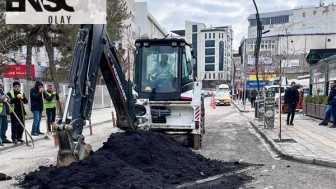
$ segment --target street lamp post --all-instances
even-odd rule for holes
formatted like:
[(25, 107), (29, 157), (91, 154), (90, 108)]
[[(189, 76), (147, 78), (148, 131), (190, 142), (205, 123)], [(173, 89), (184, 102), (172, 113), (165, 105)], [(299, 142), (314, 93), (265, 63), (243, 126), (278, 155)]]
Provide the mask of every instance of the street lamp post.
[[(234, 89), (234, 86), (235, 82), (234, 83), (235, 79), (235, 75), (236, 69), (235, 63), (233, 57), (229, 54), (228, 56), (230, 57), (232, 61), (231, 70), (233, 70), (233, 72), (231, 74), (231, 87)], [(234, 93), (232, 94), (235, 94), (235, 91), (236, 90), (233, 90)]]

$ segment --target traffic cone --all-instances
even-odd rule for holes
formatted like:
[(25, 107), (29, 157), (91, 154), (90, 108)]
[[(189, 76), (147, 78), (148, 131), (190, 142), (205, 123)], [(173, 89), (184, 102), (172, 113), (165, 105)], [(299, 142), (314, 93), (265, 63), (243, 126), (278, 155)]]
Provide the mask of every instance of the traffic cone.
[(212, 108), (215, 109), (216, 109), (216, 106), (214, 98), (212, 98)]

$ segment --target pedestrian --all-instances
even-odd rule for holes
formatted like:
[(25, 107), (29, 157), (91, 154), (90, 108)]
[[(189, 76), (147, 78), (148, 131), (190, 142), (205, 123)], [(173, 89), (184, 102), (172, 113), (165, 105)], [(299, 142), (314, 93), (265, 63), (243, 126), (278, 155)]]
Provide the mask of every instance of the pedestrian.
[[(20, 125), (20, 120), (24, 125), (24, 116), (27, 114), (23, 105), (28, 103), (28, 99), (26, 97), (24, 93), (21, 89), (21, 86), (19, 82), (15, 81), (14, 83), (13, 81), (13, 89), (10, 90), (7, 94), (10, 98), (10, 109), (11, 129), (12, 134), (11, 138), (15, 145), (19, 142), (24, 142), (24, 140), (22, 140), (22, 137), (24, 130), (22, 125)], [(15, 114), (17, 115), (18, 119), (16, 118)]]
[[(330, 103), (329, 104), (329, 100), (327, 104), (327, 109), (326, 109), (324, 118), (323, 121), (318, 125), (324, 126), (328, 125), (329, 122), (331, 117), (332, 111), (332, 107)], [(330, 91), (329, 95), (333, 89), (334, 89), (336, 85), (335, 86), (334, 81), (332, 81), (332, 83), (331, 81), (329, 85), (330, 87)]]
[(293, 122), (295, 114), (297, 104), (299, 103), (299, 93), (297, 89), (296, 88), (296, 84), (293, 80), (293, 82), (291, 82), (291, 87), (285, 91), (285, 103), (286, 103), (288, 108), (287, 121), (287, 125), (294, 125)]
[(44, 104), (46, 109), (47, 118), (48, 126), (48, 132), (51, 132), (52, 130), (52, 123), (55, 122), (56, 116), (56, 99), (57, 101), (59, 100), (59, 96), (58, 95), (53, 89), (52, 85), (47, 85), (46, 97), (45, 100)]
[(328, 101), (331, 106), (332, 106), (331, 110), (334, 121), (332, 126), (329, 126), (329, 128), (336, 128), (336, 120), (335, 122), (336, 118), (336, 80), (332, 82), (334, 83), (334, 87), (330, 92), (328, 97)]
[(40, 124), (42, 116), (43, 106), (43, 97), (46, 97), (46, 93), (44, 91), (42, 82), (38, 81), (37, 80), (34, 87), (30, 89), (30, 96), (31, 106), (31, 110), (33, 114), (33, 121), (31, 135), (36, 136), (37, 136), (45, 133), (40, 132)]
[(254, 87), (251, 93), (251, 107), (254, 108), (255, 106), (255, 101), (257, 96), (257, 92), (255, 88)]
[(9, 111), (8, 102), (9, 104), (9, 98), (4, 92), (4, 87), (2, 83), (0, 83), (0, 120), (0, 146), (2, 142), (3, 143), (10, 143), (12, 142), (8, 140), (6, 134), (8, 127), (8, 120), (7, 116), (8, 116), (10, 112)]

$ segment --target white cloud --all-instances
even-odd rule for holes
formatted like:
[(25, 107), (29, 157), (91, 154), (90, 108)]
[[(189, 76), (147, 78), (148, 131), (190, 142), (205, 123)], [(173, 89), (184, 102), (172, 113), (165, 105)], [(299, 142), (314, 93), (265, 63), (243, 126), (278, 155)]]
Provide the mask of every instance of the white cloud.
[[(234, 32), (233, 50), (237, 50), (242, 37), (247, 35), (248, 22), (247, 17), (251, 14), (255, 14), (255, 9), (252, 0), (179, 0), (147, 0), (148, 9), (163, 27), (168, 31), (179, 29), (184, 29), (185, 21), (201, 22), (208, 26), (217, 26), (232, 25)], [(260, 13), (292, 9), (295, 7), (313, 5), (318, 6), (319, 1), (303, 0), (276, 0), (272, 1), (268, 0), (256, 0), (257, 5)], [(332, 2), (336, 3), (336, 0), (325, 0), (325, 4), (328, 4)]]

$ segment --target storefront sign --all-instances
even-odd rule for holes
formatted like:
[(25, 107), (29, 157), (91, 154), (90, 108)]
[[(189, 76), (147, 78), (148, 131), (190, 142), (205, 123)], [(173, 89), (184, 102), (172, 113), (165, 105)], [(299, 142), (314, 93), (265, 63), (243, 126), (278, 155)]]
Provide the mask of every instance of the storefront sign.
[[(247, 80), (246, 82), (246, 86), (249, 88), (256, 88), (258, 87), (257, 82), (256, 80), (250, 81), (252, 80)], [(268, 81), (265, 81), (259, 80), (259, 87), (263, 87), (268, 85)]]
[[(258, 60), (258, 64), (261, 65), (270, 65), (272, 64), (272, 60), (271, 51), (260, 51)], [(255, 65), (255, 58), (254, 53), (251, 52), (248, 56), (247, 54), (247, 65)]]
[(292, 68), (299, 68), (299, 60), (281, 60), (281, 67)]
[[(24, 78), (28, 77), (26, 75), (26, 65), (6, 65), (4, 76), (6, 78), (25, 79)], [(31, 70), (32, 76), (34, 79), (35, 75), (35, 69), (34, 65), (31, 65)]]
[[(276, 77), (276, 74), (258, 74), (259, 81), (260, 80), (270, 80), (272, 78)], [(257, 79), (256, 75), (249, 75), (249, 80), (257, 80)]]

